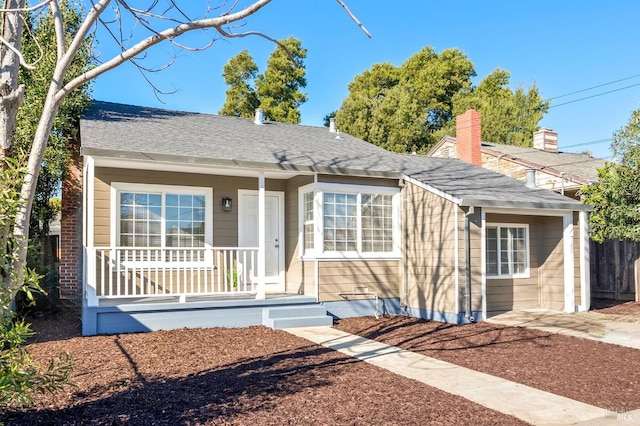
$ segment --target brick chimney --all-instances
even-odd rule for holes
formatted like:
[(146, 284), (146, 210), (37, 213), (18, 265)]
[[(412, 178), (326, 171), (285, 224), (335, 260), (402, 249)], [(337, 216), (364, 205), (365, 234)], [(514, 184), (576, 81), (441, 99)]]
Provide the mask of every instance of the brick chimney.
[(469, 163), (481, 166), (481, 113), (472, 109), (456, 117), (456, 145), (458, 158)]
[(534, 148), (542, 151), (554, 153), (558, 153), (558, 134), (552, 130), (545, 128), (541, 128), (541, 129), (533, 133), (533, 144)]

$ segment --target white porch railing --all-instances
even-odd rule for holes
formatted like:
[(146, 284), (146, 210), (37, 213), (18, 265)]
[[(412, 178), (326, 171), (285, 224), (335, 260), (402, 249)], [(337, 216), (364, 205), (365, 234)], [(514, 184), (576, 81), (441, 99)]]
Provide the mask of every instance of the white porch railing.
[(87, 249), (87, 297), (96, 303), (99, 298), (167, 296), (207, 295), (255, 292), (257, 269), (257, 256), (258, 248), (252, 247), (177, 248), (96, 247)]

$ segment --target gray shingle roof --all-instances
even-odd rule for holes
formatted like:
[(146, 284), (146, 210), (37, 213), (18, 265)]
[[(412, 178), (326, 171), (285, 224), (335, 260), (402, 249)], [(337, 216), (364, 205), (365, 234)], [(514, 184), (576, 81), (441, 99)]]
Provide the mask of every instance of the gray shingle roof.
[(235, 167), (311, 171), (323, 173), (399, 178), (408, 176), (460, 200), (462, 205), (532, 208), (585, 209), (584, 205), (545, 190), (527, 188), (518, 181), (461, 161), (391, 153), (350, 135), (330, 133), (327, 128), (270, 122), (258, 126), (250, 119), (186, 112), (94, 101), (81, 120), (82, 154), (98, 157), (128, 158), (191, 164), (231, 165)]

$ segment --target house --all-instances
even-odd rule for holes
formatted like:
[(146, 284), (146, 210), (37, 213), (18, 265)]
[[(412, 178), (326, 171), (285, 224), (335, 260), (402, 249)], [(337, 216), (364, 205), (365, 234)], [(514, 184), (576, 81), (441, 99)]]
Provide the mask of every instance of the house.
[(586, 205), (543, 189), (529, 188), (518, 181), (459, 160), (395, 154), (330, 128), (295, 125), (265, 121), (260, 110), (253, 120), (101, 102), (95, 102), (81, 119), (79, 158), (71, 179), (63, 187), (61, 298), (83, 307), (83, 334), (125, 332), (185, 327), (265, 325), (283, 327), (330, 323), (332, 318), (389, 313), (460, 323), (485, 319), (493, 312), (520, 308), (547, 308), (572, 312), (590, 308)]
[[(449, 136), (442, 138), (426, 155), (437, 158), (458, 158), (519, 180), (530, 186), (547, 189), (577, 200), (581, 199), (579, 191), (582, 187), (598, 180), (598, 170), (604, 166), (606, 161), (586, 154), (566, 153), (558, 150), (558, 134), (552, 130), (543, 128), (533, 134), (533, 147), (522, 147), (481, 141), (479, 133), (475, 138), (455, 138)], [(601, 244), (590, 241), (590, 279), (592, 296), (598, 298), (610, 298), (618, 300), (638, 300), (640, 281), (636, 274), (634, 264), (639, 261), (638, 248), (636, 244), (614, 240)], [(480, 129), (481, 116), (477, 111), (469, 110), (460, 118)]]
[[(445, 136), (428, 152), (426, 156), (442, 158), (460, 158), (483, 167), (525, 182), (529, 173), (530, 185), (551, 190), (576, 199), (581, 199), (577, 193), (583, 186), (598, 181), (598, 169), (605, 165), (605, 160), (592, 157), (587, 154), (581, 154), (562, 152), (558, 150), (558, 134), (550, 129), (543, 128), (533, 134), (533, 147), (525, 147), (487, 142), (478, 140), (472, 141), (463, 141), (464, 146), (459, 146), (456, 137)], [(480, 123), (480, 113), (469, 109), (465, 115), (473, 115), (472, 119)], [(466, 153), (470, 154), (463, 158)]]

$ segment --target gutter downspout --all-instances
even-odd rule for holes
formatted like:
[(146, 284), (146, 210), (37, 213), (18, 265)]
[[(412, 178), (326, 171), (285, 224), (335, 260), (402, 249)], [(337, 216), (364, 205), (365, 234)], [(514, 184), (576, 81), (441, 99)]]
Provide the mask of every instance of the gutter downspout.
[(408, 310), (408, 236), (407, 203), (407, 193), (406, 195), (407, 188), (402, 178), (399, 183), (401, 189), (401, 219), (402, 217), (401, 229), (403, 229), (403, 254), (402, 252), (403, 260), (403, 300), (401, 304), (401, 309)]
[(470, 240), (471, 242), (470, 233), (470, 221), (469, 216), (474, 214), (474, 206), (470, 206), (468, 211), (465, 214), (464, 225), (465, 247), (465, 318), (472, 323), (475, 322), (475, 318), (471, 314), (471, 255)]

